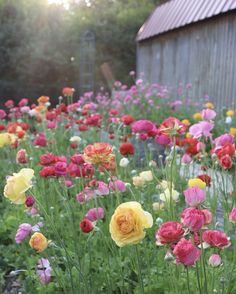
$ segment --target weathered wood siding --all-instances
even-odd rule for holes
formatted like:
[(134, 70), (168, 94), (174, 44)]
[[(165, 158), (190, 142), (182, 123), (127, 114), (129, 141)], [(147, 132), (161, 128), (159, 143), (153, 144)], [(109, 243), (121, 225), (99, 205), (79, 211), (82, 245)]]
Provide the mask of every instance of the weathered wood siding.
[(236, 106), (236, 11), (215, 17), (209, 20), (204, 21), (170, 32), (160, 35), (148, 40), (138, 43), (137, 50), (137, 73), (143, 72), (146, 80), (172, 86), (176, 86), (180, 83), (186, 84), (190, 82), (193, 86), (192, 91), (192, 99), (200, 99), (203, 95), (208, 94), (211, 100), (215, 102), (219, 108), (225, 106), (229, 106), (233, 105)]

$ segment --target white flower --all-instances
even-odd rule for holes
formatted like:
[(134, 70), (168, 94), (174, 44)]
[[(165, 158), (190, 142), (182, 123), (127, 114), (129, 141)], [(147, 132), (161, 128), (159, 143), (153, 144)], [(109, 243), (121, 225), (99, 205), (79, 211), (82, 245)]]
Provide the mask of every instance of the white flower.
[(179, 192), (173, 189), (172, 188), (172, 193), (170, 193), (170, 189), (168, 188), (166, 189), (165, 189), (163, 193), (160, 194), (160, 200), (164, 201), (162, 202), (166, 202), (170, 201), (171, 196), (172, 198), (172, 200), (177, 201), (178, 201), (179, 196)]
[(72, 143), (76, 143), (79, 144), (80, 143), (82, 139), (78, 136), (74, 136), (70, 138), (70, 142)]
[(232, 117), (228, 116), (227, 115), (225, 122), (227, 124), (231, 124), (232, 122)]
[(119, 167), (127, 167), (129, 163), (129, 160), (126, 158), (122, 158), (120, 161), (119, 165), (121, 166)]

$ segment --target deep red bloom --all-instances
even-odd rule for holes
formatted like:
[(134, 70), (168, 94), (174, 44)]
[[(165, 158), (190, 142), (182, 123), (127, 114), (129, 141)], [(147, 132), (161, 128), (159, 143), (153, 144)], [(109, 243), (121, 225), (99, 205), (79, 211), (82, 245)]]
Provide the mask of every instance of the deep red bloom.
[(131, 116), (129, 115), (125, 115), (121, 117), (121, 121), (122, 121), (124, 125), (130, 125), (134, 122), (134, 118)]
[(125, 156), (126, 155), (133, 155), (135, 153), (135, 149), (133, 144), (128, 142), (127, 143), (123, 143), (120, 145), (120, 149), (119, 149), (121, 154)]
[(34, 197), (32, 196), (28, 196), (25, 201), (25, 205), (28, 207), (32, 207), (34, 205), (35, 201)]
[(81, 131), (87, 131), (88, 129), (87, 125), (83, 124), (79, 126), (79, 131), (83, 132)]
[(40, 164), (44, 166), (54, 164), (56, 161), (56, 156), (52, 153), (46, 153), (48, 154), (44, 154), (40, 156)]
[(220, 150), (216, 152), (219, 159), (220, 159), (224, 156), (226, 155), (233, 156), (235, 152), (235, 146), (233, 145), (234, 144), (226, 143)]
[(220, 158), (220, 164), (222, 168), (226, 170), (231, 168), (233, 163), (231, 158), (230, 155), (227, 154), (223, 156)]
[(200, 176), (196, 177), (200, 179), (207, 184), (205, 185), (209, 187), (211, 186), (211, 180), (212, 180), (210, 176), (206, 174), (201, 174), (203, 175), (198, 175)]
[(83, 156), (82, 154), (78, 154), (76, 153), (72, 156), (71, 156), (70, 160), (75, 164), (76, 164), (80, 165), (85, 163), (84, 158), (83, 160)]
[(80, 228), (82, 232), (87, 233), (91, 232), (94, 228), (93, 223), (89, 220), (85, 218), (86, 219), (83, 219), (80, 223)]
[(43, 177), (55, 176), (55, 170), (54, 166), (45, 166), (39, 173), (40, 176)]

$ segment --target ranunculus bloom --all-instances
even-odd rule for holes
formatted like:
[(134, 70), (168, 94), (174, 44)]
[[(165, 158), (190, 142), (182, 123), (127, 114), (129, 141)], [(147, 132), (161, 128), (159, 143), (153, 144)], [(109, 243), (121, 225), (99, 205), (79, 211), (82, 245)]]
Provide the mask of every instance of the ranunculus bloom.
[(0, 119), (4, 119), (6, 116), (7, 115), (5, 111), (1, 109), (0, 110)]
[(49, 103), (50, 98), (47, 96), (41, 96), (37, 99), (38, 103), (43, 104), (47, 103), (48, 101)]
[(153, 176), (152, 171), (148, 170), (150, 171), (144, 171), (139, 174), (140, 177), (146, 182), (152, 181), (153, 180)]
[(1, 133), (0, 136), (0, 147), (2, 147), (6, 145), (10, 145), (12, 142), (11, 134), (7, 133)]
[(229, 221), (233, 223), (236, 223), (236, 208), (233, 208), (230, 213), (229, 216)]
[(54, 167), (55, 168), (55, 172), (56, 176), (65, 176), (67, 173), (67, 163), (65, 162), (59, 162), (61, 161), (57, 162), (56, 163)]
[(196, 186), (200, 188), (200, 189), (204, 189), (206, 187), (206, 183), (200, 179), (198, 178), (193, 178), (195, 179), (190, 179), (188, 182), (188, 186), (191, 187)]
[(37, 232), (35, 232), (31, 237), (30, 241), (29, 242), (30, 247), (37, 251), (37, 252), (41, 252), (45, 250), (48, 246), (48, 241), (46, 237), (41, 233)]
[(190, 187), (184, 191), (185, 201), (188, 205), (192, 207), (196, 207), (201, 204), (205, 200), (206, 196), (205, 191), (196, 186), (192, 186), (194, 187)]
[(207, 209), (203, 209), (201, 210), (204, 215), (205, 219), (204, 226), (209, 225), (212, 221), (213, 217), (211, 212)]
[(220, 150), (216, 150), (217, 155), (220, 160), (224, 155), (226, 155), (233, 156), (235, 153), (235, 146), (232, 144), (228, 143), (226, 144), (223, 146), (222, 146)]
[(83, 155), (86, 162), (94, 164), (98, 164), (109, 163), (113, 158), (114, 160), (114, 155), (112, 152), (112, 147), (110, 144), (106, 143), (94, 143), (96, 144), (86, 146), (84, 150), (84, 154)]
[(28, 161), (28, 155), (25, 149), (22, 149), (18, 151), (16, 157), (16, 162), (19, 164), (26, 164)]
[(207, 138), (212, 136), (211, 131), (214, 127), (215, 126), (211, 123), (207, 121), (202, 121), (198, 123), (191, 126), (189, 129), (190, 134), (195, 138), (199, 138), (203, 136)]
[(85, 187), (84, 190), (76, 195), (76, 200), (80, 203), (82, 204), (90, 200), (94, 197), (95, 197), (95, 192), (88, 187)]
[(220, 164), (223, 169), (227, 170), (231, 168), (233, 164), (231, 157), (227, 154), (223, 156), (220, 158)]
[(110, 232), (112, 238), (119, 247), (122, 247), (129, 244), (136, 244), (145, 238), (145, 233), (144, 229), (152, 227), (153, 223), (153, 219), (150, 213), (143, 210), (139, 202), (132, 201), (128, 202), (122, 204), (117, 207), (111, 219), (109, 227)]
[(188, 208), (190, 209), (185, 209), (183, 213), (182, 212), (181, 217), (183, 217), (183, 224), (188, 227), (190, 231), (194, 232), (198, 231), (204, 226), (205, 222), (205, 218), (204, 214), (201, 210), (193, 208)]
[(220, 265), (221, 263), (221, 259), (220, 255), (216, 254), (212, 254), (210, 257), (208, 262), (210, 266), (211, 265), (212, 267), (216, 267)]
[(165, 134), (160, 134), (155, 137), (155, 142), (158, 144), (163, 145), (167, 145), (171, 143), (171, 140), (169, 136)]
[(128, 115), (125, 115), (121, 117), (121, 121), (122, 121), (124, 125), (129, 125), (133, 123), (134, 122), (134, 118), (133, 117)]
[(101, 181), (98, 181), (97, 184), (97, 189), (95, 191), (97, 195), (101, 196), (108, 195), (109, 193), (109, 189), (107, 184)]
[(141, 120), (134, 122), (132, 125), (132, 132), (136, 133), (147, 132), (151, 131), (155, 125), (154, 124), (154, 123), (148, 120)]
[(94, 227), (93, 223), (88, 219), (87, 218), (83, 219), (80, 223), (80, 228), (82, 232), (87, 233), (91, 232), (94, 228)]
[(133, 184), (135, 187), (143, 187), (145, 183), (144, 179), (142, 177), (138, 176), (135, 176), (132, 178)]
[(64, 96), (68, 96), (72, 95), (75, 91), (75, 89), (73, 88), (68, 87), (64, 87), (62, 91), (62, 93)]
[(126, 191), (126, 187), (124, 182), (120, 180), (114, 179), (115, 180), (111, 180), (109, 183), (109, 188), (114, 191), (124, 192)]
[(26, 196), (25, 205), (28, 207), (32, 207), (34, 205), (35, 201), (34, 197), (32, 196), (28, 196), (27, 198)]
[(36, 270), (38, 277), (39, 275), (40, 282), (43, 284), (48, 284), (51, 280), (51, 275), (52, 269), (48, 260), (44, 258), (40, 258), (38, 261), (37, 268), (37, 272)]
[(163, 223), (160, 227), (156, 232), (156, 244), (158, 245), (162, 245), (172, 243), (176, 243), (182, 238), (184, 234), (184, 230), (182, 224), (178, 222), (172, 221), (168, 221), (170, 222)]
[(95, 220), (103, 219), (104, 217), (104, 209), (101, 207), (97, 207), (99, 208), (93, 208), (88, 211), (85, 217), (86, 218), (90, 220), (92, 222), (97, 221)]
[(181, 163), (186, 164), (190, 164), (192, 161), (192, 159), (190, 155), (186, 153), (182, 156), (181, 161)]
[(202, 237), (203, 241), (212, 247), (214, 247), (222, 249), (226, 247), (230, 246), (230, 242), (229, 239), (225, 233), (217, 230), (207, 230), (203, 233)]
[(120, 161), (119, 165), (121, 166), (119, 167), (127, 167), (129, 163), (129, 160), (126, 158), (122, 158)]
[(203, 120), (213, 120), (215, 118), (216, 114), (216, 112), (214, 110), (210, 109), (204, 109), (203, 111), (202, 109), (201, 115)]
[(217, 149), (222, 147), (223, 146), (228, 143), (233, 144), (234, 138), (234, 136), (230, 134), (224, 134), (220, 136), (215, 139), (214, 142), (215, 146)]
[(206, 186), (209, 187), (211, 186), (211, 177), (206, 174), (202, 174), (204, 175), (200, 175), (196, 178), (198, 178), (204, 182), (205, 182)]
[(123, 156), (128, 155), (133, 155), (135, 153), (135, 149), (133, 144), (129, 142), (125, 143), (122, 143), (120, 146), (119, 150), (120, 152)]
[(31, 225), (27, 223), (24, 223), (20, 225), (17, 231), (15, 238), (16, 243), (19, 244), (32, 232), (32, 227)]
[(20, 170), (21, 171), (17, 173), (13, 173), (13, 176), (9, 176), (7, 179), (7, 182), (4, 189), (4, 196), (9, 199), (15, 204), (24, 204), (26, 199), (25, 193), (28, 189), (32, 187), (31, 181), (33, 177), (34, 173), (33, 169), (25, 168)]
[(178, 201), (179, 197), (179, 192), (177, 191), (172, 187), (172, 191), (171, 192), (170, 188), (167, 188), (162, 191), (164, 192), (160, 194), (160, 200), (164, 202), (169, 202), (170, 200), (171, 199), (175, 201)]
[(201, 254), (201, 251), (192, 244), (191, 240), (187, 240), (183, 238), (183, 239), (180, 240), (174, 248), (173, 252), (175, 255), (177, 264), (182, 264), (186, 266), (193, 266), (199, 258)]
[(170, 135), (181, 134), (185, 132), (187, 127), (186, 125), (176, 118), (174, 117), (170, 117), (168, 118), (167, 118), (161, 123), (159, 127), (159, 131), (163, 134)]
[(52, 153), (47, 153), (40, 156), (40, 164), (45, 166), (46, 165), (54, 164), (56, 161), (56, 156)]

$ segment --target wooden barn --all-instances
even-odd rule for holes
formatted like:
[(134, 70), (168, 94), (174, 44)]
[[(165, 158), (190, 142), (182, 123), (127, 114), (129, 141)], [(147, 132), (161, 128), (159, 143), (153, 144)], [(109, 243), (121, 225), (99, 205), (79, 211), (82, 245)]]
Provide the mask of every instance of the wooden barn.
[(202, 98), (204, 94), (208, 94), (211, 100), (215, 102), (218, 107), (236, 105), (236, 0), (171, 0), (157, 7), (139, 30), (137, 37), (137, 73), (144, 73), (144, 78), (150, 82), (154, 82), (171, 86), (176, 86), (180, 83), (192, 83), (192, 98), (197, 99)]

